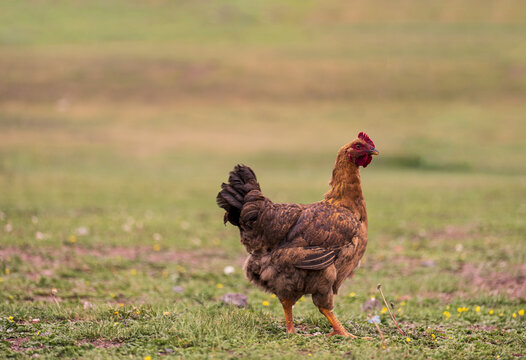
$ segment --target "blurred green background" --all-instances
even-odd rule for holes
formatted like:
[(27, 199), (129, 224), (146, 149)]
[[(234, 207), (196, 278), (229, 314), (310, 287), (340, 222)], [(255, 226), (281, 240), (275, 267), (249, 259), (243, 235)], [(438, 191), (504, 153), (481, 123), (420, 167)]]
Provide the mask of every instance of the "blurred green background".
[[(40, 318), (49, 312), (50, 288), (60, 288), (63, 307), (73, 311), (85, 301), (105, 307), (117, 301), (110, 294), (118, 293), (120, 303), (197, 306), (191, 297), (221, 280), (223, 265), (235, 264), (237, 273), (229, 286), (201, 296), (211, 305), (226, 291), (248, 291), (254, 304), (266, 296), (244, 281), (241, 269), (244, 253), (235, 228), (222, 226), (222, 212), (215, 206), (215, 195), (234, 164), (244, 163), (254, 168), (265, 194), (274, 201), (307, 203), (319, 200), (327, 190), (336, 151), (363, 130), (373, 139), (381, 153), (361, 175), (368, 207), (370, 241), (364, 265), (346, 286), (365, 298), (375, 293), (378, 281), (389, 281), (393, 298), (418, 300), (412, 321), (422, 326), (430, 311), (425, 302), (477, 301), (488, 306), (508, 306), (499, 326), (521, 327), (511, 322), (512, 307), (524, 305), (526, 206), (526, 4), (521, 0), (373, 1), (0, 1), (0, 263), (4, 272), (0, 287), (1, 314), (23, 312), (40, 301)], [(202, 338), (195, 343), (226, 356), (247, 356), (233, 345), (210, 345)], [(117, 286), (113, 277), (137, 269), (143, 280)], [(354, 322), (361, 316), (358, 303), (349, 303), (338, 310)], [(152, 271), (178, 275), (183, 265), (199, 273), (185, 277), (152, 278)], [(306, 327), (319, 320), (311, 305), (305, 306), (304, 317)], [(127, 341), (126, 333), (95, 333), (91, 337)], [(244, 351), (264, 357), (270, 354), (247, 340)], [(192, 290), (175, 299), (170, 287), (176, 283)], [(280, 308), (274, 303), (270, 323), (282, 324)], [(302, 345), (292, 342), (286, 356), (296, 356)], [(69, 330), (56, 336), (82, 339), (84, 335)], [(191, 356), (192, 352), (170, 342), (178, 355)], [(371, 343), (354, 354), (376, 354)], [(257, 327), (262, 316), (253, 315), (256, 334), (266, 330)], [(96, 285), (79, 290), (79, 278)], [(140, 347), (131, 347), (130, 353), (142, 354)], [(281, 329), (267, 343), (280, 339)]]

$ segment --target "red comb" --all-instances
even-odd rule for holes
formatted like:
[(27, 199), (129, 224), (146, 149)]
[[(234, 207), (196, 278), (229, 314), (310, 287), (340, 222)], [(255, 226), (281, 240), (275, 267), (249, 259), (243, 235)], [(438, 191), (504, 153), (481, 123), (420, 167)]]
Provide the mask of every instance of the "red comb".
[(358, 138), (364, 141), (370, 145), (374, 147), (375, 146), (374, 143), (369, 137), (366, 133), (362, 132), (361, 131), (358, 135)]

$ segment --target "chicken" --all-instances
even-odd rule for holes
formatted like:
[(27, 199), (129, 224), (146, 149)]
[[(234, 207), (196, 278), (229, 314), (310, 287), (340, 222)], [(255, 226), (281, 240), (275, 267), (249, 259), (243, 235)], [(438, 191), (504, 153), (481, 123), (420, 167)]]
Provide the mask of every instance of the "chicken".
[(360, 131), (358, 138), (339, 149), (329, 185), (330, 189), (321, 201), (310, 204), (275, 204), (263, 195), (254, 173), (249, 167), (238, 164), (229, 176), (228, 184), (223, 183), (216, 199), (219, 206), (225, 210), (224, 221), (239, 227), (241, 240), (249, 254), (244, 266), (245, 275), (253, 283), (278, 297), (284, 309), (287, 333), (295, 333), (291, 307), (305, 294), (311, 294), (313, 302), (332, 325), (334, 331), (330, 335), (355, 336), (347, 332), (333, 313), (333, 298), (344, 280), (352, 274), (366, 250), (368, 225), (366, 207), (361, 188), (359, 168), (367, 166), (378, 152), (372, 140), (364, 133)]

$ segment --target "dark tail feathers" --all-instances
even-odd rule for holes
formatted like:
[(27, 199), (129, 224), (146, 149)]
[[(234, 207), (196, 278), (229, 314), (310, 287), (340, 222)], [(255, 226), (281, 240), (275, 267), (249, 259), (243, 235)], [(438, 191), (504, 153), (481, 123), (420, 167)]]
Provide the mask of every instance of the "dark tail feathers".
[(250, 167), (243, 165), (237, 165), (229, 175), (228, 184), (224, 183), (221, 186), (222, 190), (218, 194), (216, 200), (219, 207), (223, 208), (226, 212), (224, 216), (224, 224), (228, 221), (234, 225), (238, 226), (240, 214), (244, 204), (244, 198), (246, 194), (252, 190), (261, 190), (254, 173)]

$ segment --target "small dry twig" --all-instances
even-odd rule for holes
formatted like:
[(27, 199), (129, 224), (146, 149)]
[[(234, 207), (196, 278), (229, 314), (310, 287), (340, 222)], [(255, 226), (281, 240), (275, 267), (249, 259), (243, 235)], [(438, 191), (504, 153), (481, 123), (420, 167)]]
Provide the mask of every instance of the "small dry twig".
[(381, 288), (382, 285), (378, 283), (377, 288), (379, 290), (384, 302), (387, 309), (399, 332), (404, 336), (406, 336), (406, 334), (401, 330), (394, 314), (394, 305), (391, 301), (391, 306), (393, 311), (391, 311), (391, 309), (387, 303), (385, 297)]
[(406, 336), (405, 335), (405, 334), (399, 327), (398, 322), (396, 318), (395, 311), (395, 306), (393, 302), (390, 303), (390, 304), (392, 308), (392, 312), (395, 324), (397, 327), (400, 332), (401, 330), (402, 335)]
[(56, 296), (57, 292), (58, 292), (56, 288), (53, 288), (51, 291), (51, 295), (53, 300), (56, 305), (56, 306), (60, 308), (60, 304), (57, 299)]
[(371, 321), (375, 326), (380, 335), (382, 342), (382, 347), (383, 349), (387, 349), (387, 348), (383, 334), (377, 322), (373, 320), (373, 316), (370, 314), (368, 314), (368, 316)]

